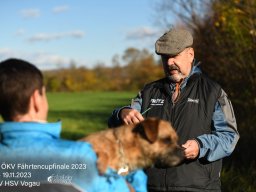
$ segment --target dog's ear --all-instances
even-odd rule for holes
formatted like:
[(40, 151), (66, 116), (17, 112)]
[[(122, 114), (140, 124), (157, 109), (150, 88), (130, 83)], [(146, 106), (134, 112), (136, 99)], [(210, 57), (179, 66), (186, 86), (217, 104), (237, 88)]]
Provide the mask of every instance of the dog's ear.
[(158, 128), (160, 121), (159, 119), (155, 118), (148, 118), (143, 121), (137, 124), (133, 130), (133, 132), (138, 133), (144, 138), (150, 142), (150, 143), (154, 143), (157, 139), (158, 133)]

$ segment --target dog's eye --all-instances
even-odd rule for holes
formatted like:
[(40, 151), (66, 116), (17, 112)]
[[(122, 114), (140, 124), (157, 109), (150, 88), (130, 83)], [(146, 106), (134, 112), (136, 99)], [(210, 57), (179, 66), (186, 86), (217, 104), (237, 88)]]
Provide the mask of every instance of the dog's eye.
[(164, 144), (168, 145), (172, 143), (172, 142), (171, 138), (167, 137), (168, 138), (163, 138), (161, 139)]

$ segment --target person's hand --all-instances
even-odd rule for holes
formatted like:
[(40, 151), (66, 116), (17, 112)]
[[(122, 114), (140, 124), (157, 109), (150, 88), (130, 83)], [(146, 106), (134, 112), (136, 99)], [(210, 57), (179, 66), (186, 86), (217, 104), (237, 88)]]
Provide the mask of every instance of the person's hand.
[(120, 115), (120, 116), (124, 123), (128, 125), (129, 124), (133, 124), (138, 123), (144, 120), (144, 118), (141, 114), (141, 113), (134, 109), (131, 109), (125, 108), (121, 110)]
[(197, 141), (195, 140), (189, 140), (184, 144), (182, 146), (184, 149), (185, 158), (189, 159), (193, 159), (197, 158), (197, 157), (199, 153), (199, 146)]

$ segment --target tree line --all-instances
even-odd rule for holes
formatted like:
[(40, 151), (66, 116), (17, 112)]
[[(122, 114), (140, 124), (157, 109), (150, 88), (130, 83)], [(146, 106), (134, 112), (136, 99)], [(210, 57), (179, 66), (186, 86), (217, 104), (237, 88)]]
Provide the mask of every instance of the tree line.
[(100, 64), (91, 69), (84, 67), (77, 67), (74, 63), (68, 68), (49, 71), (44, 71), (45, 79), (45, 84), (48, 91), (68, 91), (72, 92), (83, 91), (133, 91), (138, 90), (142, 88), (146, 82), (149, 82), (163, 77), (163, 73), (162, 66), (159, 61), (157, 62), (154, 58), (153, 54), (149, 53), (146, 49), (141, 50), (134, 48), (129, 48), (125, 50), (122, 59), (124, 64), (122, 66), (116, 56), (113, 58), (114, 66), (110, 67), (105, 66), (104, 64)]

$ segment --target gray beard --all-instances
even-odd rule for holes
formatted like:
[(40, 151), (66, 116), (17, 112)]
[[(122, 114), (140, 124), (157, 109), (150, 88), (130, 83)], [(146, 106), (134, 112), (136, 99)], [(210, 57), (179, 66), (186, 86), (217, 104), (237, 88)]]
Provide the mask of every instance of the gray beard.
[(180, 75), (171, 75), (167, 74), (167, 77), (171, 82), (178, 83), (182, 81), (182, 79), (184, 79), (183, 75), (180, 73), (178, 74)]

